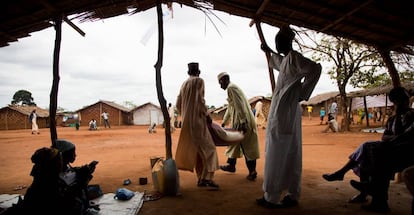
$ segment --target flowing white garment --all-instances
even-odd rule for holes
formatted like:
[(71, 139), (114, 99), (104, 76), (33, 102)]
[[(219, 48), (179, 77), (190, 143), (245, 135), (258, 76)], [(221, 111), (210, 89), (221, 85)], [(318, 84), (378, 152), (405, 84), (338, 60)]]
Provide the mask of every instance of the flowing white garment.
[(287, 56), (273, 55), (269, 64), (273, 68), (279, 71), (277, 82), (273, 96), (269, 114), (266, 135), (265, 158), (264, 180), (263, 184), (264, 196), (267, 201), (275, 203), (279, 202), (281, 197), (282, 192), (287, 191), (293, 198), (298, 199), (301, 191), (302, 155), (301, 109), (299, 102), (303, 100), (308, 100), (321, 74), (321, 65), (314, 62), (304, 57), (299, 53), (295, 51), (291, 51)]

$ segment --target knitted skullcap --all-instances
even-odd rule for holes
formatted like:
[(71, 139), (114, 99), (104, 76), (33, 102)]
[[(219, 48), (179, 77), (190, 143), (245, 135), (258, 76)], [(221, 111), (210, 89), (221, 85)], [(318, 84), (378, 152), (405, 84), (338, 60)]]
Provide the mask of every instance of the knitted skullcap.
[(227, 76), (228, 76), (230, 75), (226, 72), (221, 72), (220, 75), (219, 73), (217, 77), (218, 79), (219, 80), (224, 77)]
[(75, 145), (72, 143), (66, 140), (63, 140), (60, 139), (56, 140), (56, 147), (59, 151), (60, 152), (64, 153), (65, 152), (75, 148)]

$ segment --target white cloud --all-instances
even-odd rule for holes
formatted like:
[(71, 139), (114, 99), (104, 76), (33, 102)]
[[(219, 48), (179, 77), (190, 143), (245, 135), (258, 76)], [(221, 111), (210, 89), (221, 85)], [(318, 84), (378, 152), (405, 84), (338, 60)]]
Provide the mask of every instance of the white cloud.
[[(157, 59), (158, 43), (157, 18), (155, 8), (130, 16), (126, 15), (95, 22), (74, 23), (87, 34), (83, 37), (65, 23), (63, 25), (62, 44), (60, 56), (60, 76), (58, 106), (70, 110), (78, 109), (102, 99), (116, 102), (121, 104), (125, 101), (131, 101), (138, 105), (148, 102), (158, 103), (155, 81), (155, 64)], [(162, 72), (163, 90), (166, 101), (174, 103), (182, 82), (187, 78), (187, 63), (195, 61), (200, 63), (201, 76), (206, 82), (206, 102), (210, 105), (220, 106), (226, 103), (226, 93), (220, 88), (216, 78), (217, 73), (225, 71), (231, 74), (231, 80), (242, 88), (247, 96), (268, 95), (271, 90), (265, 54), (260, 50), (260, 41), (257, 35), (255, 26), (249, 27), (249, 19), (216, 12), (225, 24), (213, 18), (222, 36), (218, 34), (213, 26), (202, 12), (185, 6), (174, 5), (174, 19), (165, 18), (164, 27), (164, 51)], [(35, 102), (41, 107), (48, 107), (52, 76), (53, 49), (55, 33), (53, 27), (42, 31), (33, 33), (31, 37), (25, 38), (0, 49), (0, 107), (9, 104), (14, 93), (22, 88), (31, 92)], [(323, 74), (314, 94), (337, 89), (330, 79)], [(274, 35), (279, 29), (266, 25), (262, 26), (268, 45), (274, 47)], [(145, 44), (140, 41), (147, 39)]]

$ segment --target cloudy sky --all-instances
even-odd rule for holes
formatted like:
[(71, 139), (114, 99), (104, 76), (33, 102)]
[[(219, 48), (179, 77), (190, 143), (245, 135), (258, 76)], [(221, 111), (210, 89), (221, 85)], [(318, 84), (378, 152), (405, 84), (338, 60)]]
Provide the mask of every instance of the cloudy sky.
[[(156, 91), (154, 66), (157, 59), (158, 41), (156, 8), (130, 16), (125, 15), (99, 21), (79, 23), (75, 19), (74, 23), (86, 33), (84, 38), (64, 22), (63, 27), (60, 61), (60, 79), (58, 97), (58, 106), (68, 110), (76, 110), (101, 100), (112, 101), (122, 105), (126, 100), (138, 105), (150, 102), (159, 105)], [(216, 78), (217, 74), (224, 71), (229, 73), (233, 82), (241, 87), (248, 98), (261, 95), (269, 95), (271, 90), (265, 54), (260, 49), (260, 42), (255, 26), (249, 27), (250, 19), (243, 18), (219, 12), (215, 12), (225, 24), (212, 17), (219, 30), (219, 34), (206, 16), (200, 11), (184, 6), (174, 4), (173, 18), (169, 15), (165, 16), (164, 29), (164, 58), (162, 70), (163, 93), (167, 101), (174, 103), (182, 82), (187, 78), (187, 63), (192, 62), (200, 62), (201, 77), (205, 80), (206, 89), (205, 96), (208, 105), (220, 106), (226, 103), (226, 92), (220, 88)], [(32, 33), (31, 37), (24, 38), (0, 49), (0, 108), (10, 104), (15, 91), (23, 89), (31, 92), (35, 102), (39, 107), (48, 108), (50, 91), (52, 83), (52, 66), (55, 32), (53, 27), (39, 32)], [(313, 95), (338, 89), (324, 71)], [(274, 36), (279, 29), (266, 25), (262, 25), (266, 39), (270, 47), (274, 47)]]

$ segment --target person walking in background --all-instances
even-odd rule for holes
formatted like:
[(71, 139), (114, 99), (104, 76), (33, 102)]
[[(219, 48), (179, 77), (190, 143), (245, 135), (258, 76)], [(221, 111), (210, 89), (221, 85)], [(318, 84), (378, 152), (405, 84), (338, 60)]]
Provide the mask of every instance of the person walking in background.
[(266, 127), (265, 122), (266, 124), (266, 117), (264, 116), (263, 109), (263, 104), (260, 100), (256, 103), (255, 108), (255, 114), (254, 112), (255, 120), (256, 124), (258, 128), (262, 128), (265, 129)]
[(197, 186), (200, 187), (206, 187), (214, 189), (218, 189), (220, 186), (213, 181), (215, 171), (219, 168), (218, 161), (218, 157), (215, 144), (209, 131), (207, 123), (213, 123), (208, 113), (204, 97), (204, 80), (199, 77), (200, 72), (198, 63), (193, 62), (188, 64), (188, 72), (189, 78), (182, 84), (178, 97), (177, 95), (176, 105), (177, 111), (182, 115), (182, 128), (179, 137), (176, 153), (176, 162), (178, 169), (182, 170), (193, 171), (195, 168), (198, 179)]
[(328, 114), (332, 114), (332, 115), (336, 120), (337, 118), (337, 104), (336, 99), (334, 99), (329, 107), (328, 112)]
[(324, 120), (325, 112), (325, 111), (324, 107), (321, 107), (320, 112), (320, 125), (322, 125)]
[[(262, 50), (272, 53), (269, 66), (279, 71), (278, 77), (272, 100), (266, 129), (265, 158), (263, 188), (264, 193), (262, 198), (256, 199), (256, 203), (261, 206), (269, 208), (283, 208), (297, 206), (301, 191), (302, 161), (302, 131), (301, 129), (302, 109), (299, 103), (304, 100), (308, 100), (318, 81), (321, 73), (321, 65), (306, 58), (301, 54), (292, 49), (292, 44), (295, 34), (289, 26), (282, 26), (275, 38), (276, 48), (280, 54), (277, 53), (270, 49), (265, 43), (261, 45)], [(288, 192), (282, 199), (281, 196), (286, 191)]]
[(109, 115), (105, 110), (101, 115), (104, 121), (104, 124), (105, 128), (111, 128), (110, 126), (109, 119)]
[(75, 126), (76, 130), (79, 130), (81, 121), (81, 114), (79, 113), (75, 114), (73, 115), (75, 116), (73, 116), (75, 120)]
[(31, 121), (32, 133), (33, 134), (40, 134), (37, 122), (37, 116), (36, 109), (33, 109), (33, 110), (30, 115), (29, 118), (30, 123)]
[(246, 165), (249, 171), (247, 179), (252, 181), (257, 178), (256, 165), (256, 161), (260, 156), (256, 123), (249, 103), (243, 91), (236, 85), (230, 81), (229, 73), (223, 72), (218, 75), (218, 81), (222, 89), (227, 91), (228, 99), (227, 97), (228, 106), (225, 114), (223, 118), (222, 127), (224, 127), (231, 119), (232, 123), (232, 128), (244, 132), (244, 139), (238, 144), (229, 145), (226, 150), (227, 164), (219, 167), (221, 170), (234, 173), (236, 170), (236, 160), (243, 154), (245, 158)]
[(313, 107), (311, 105), (308, 105), (307, 108), (308, 116), (310, 121), (312, 118), (311, 114), (312, 116)]
[(170, 102), (168, 106), (168, 111), (170, 119), (170, 123), (171, 133), (175, 131), (175, 113), (174, 108)]

